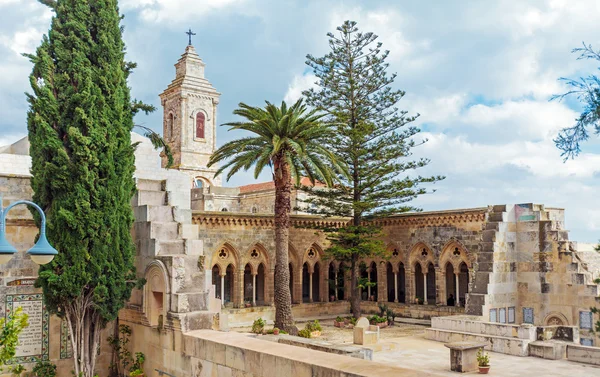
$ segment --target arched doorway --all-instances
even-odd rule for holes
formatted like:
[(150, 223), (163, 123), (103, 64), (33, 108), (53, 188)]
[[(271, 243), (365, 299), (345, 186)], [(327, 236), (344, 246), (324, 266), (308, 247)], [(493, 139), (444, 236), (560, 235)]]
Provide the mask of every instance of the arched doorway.
[(462, 262), (459, 267), (459, 291), (458, 289), (459, 305), (464, 307), (466, 303), (466, 294), (468, 293), (469, 279), (469, 271), (466, 263)]
[(321, 294), (321, 288), (320, 284), (321, 276), (321, 271), (320, 263), (318, 262), (314, 265), (313, 269), (312, 278), (312, 301), (315, 302), (320, 302), (322, 301)]
[(266, 290), (265, 279), (265, 267), (263, 263), (260, 263), (257, 270), (256, 281), (256, 299), (257, 305), (266, 305), (266, 301), (265, 299), (266, 295), (265, 288)]
[(244, 297), (244, 301), (245, 305), (251, 304), (254, 305), (255, 303), (253, 296), (253, 280), (252, 267), (249, 263), (245, 265), (244, 272), (243, 291)]
[(234, 279), (234, 266), (231, 264), (229, 264), (226, 269), (226, 273), (223, 280), (224, 280), (224, 301), (225, 305), (231, 306), (233, 303), (233, 299), (234, 293), (233, 295)]
[(421, 265), (418, 262), (415, 266), (415, 279), (414, 284), (415, 282), (415, 299), (421, 301), (422, 303), (425, 298), (424, 289), (424, 277)]
[(446, 265), (445, 270), (446, 297), (446, 304), (449, 306), (455, 306), (459, 295), (456, 289), (456, 281), (454, 271), (454, 267), (449, 261)]
[(372, 262), (369, 269), (369, 281), (371, 285), (368, 290), (370, 291), (369, 294), (369, 300), (376, 301), (378, 301), (378, 289), (377, 282), (378, 284), (377, 277), (377, 264), (374, 262)]
[(406, 303), (406, 289), (405, 270), (404, 265), (401, 261), (399, 264), (398, 273), (398, 301), (402, 303)]
[(338, 295), (337, 291), (338, 289), (338, 282), (336, 278), (336, 269), (334, 263), (329, 263), (328, 274), (328, 290), (329, 300), (334, 302)]
[(346, 283), (346, 276), (348, 269), (348, 267), (342, 262), (341, 262), (338, 268), (338, 278), (337, 282), (338, 290), (338, 299), (341, 300), (347, 300), (349, 297), (348, 292), (346, 292), (345, 281)]
[(305, 302), (310, 302), (309, 299), (311, 295), (310, 292), (310, 279), (309, 266), (307, 262), (305, 262), (302, 267), (302, 301)]
[(393, 270), (393, 268), (391, 262), (387, 262), (386, 267), (387, 292), (388, 302), (395, 302), (396, 298), (397, 287), (396, 286), (396, 280), (397, 278)]
[(431, 305), (435, 305), (436, 303), (436, 277), (434, 265), (430, 263), (428, 266), (427, 275), (427, 303)]

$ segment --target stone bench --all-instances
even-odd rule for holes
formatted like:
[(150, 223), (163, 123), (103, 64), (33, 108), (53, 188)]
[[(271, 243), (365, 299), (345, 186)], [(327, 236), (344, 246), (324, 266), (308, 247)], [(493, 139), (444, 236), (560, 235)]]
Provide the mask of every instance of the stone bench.
[(478, 342), (455, 342), (451, 343), (446, 343), (445, 346), (450, 349), (450, 355), (451, 371), (460, 372), (464, 373), (478, 370), (477, 355), (478, 350), (487, 346), (488, 346), (488, 343)]

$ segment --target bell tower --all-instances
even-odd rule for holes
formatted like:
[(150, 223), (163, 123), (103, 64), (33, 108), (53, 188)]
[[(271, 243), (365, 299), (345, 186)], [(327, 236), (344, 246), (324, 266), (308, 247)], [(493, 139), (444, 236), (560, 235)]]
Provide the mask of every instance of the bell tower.
[[(204, 76), (205, 64), (199, 56), (192, 45), (190, 32), (190, 43), (176, 65), (176, 76), (167, 89), (160, 94), (161, 104), (163, 108), (163, 136), (166, 142), (170, 146), (174, 161), (172, 168), (187, 173), (190, 177), (190, 185), (194, 187), (221, 186), (221, 177), (214, 177), (217, 167), (206, 168), (209, 160), (216, 147), (216, 132), (217, 106), (219, 102), (220, 94)], [(167, 158), (162, 156), (162, 166), (166, 168)]]

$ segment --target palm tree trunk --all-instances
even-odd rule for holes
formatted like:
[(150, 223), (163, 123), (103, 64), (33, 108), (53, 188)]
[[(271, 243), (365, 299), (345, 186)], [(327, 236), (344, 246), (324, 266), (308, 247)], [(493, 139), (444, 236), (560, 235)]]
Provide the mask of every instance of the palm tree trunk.
[(274, 158), (274, 178), (276, 194), (275, 201), (275, 245), (276, 251), (275, 280), (274, 278), (275, 327), (296, 335), (297, 329), (294, 324), (291, 301), (291, 294), (289, 286), (290, 280), (288, 255), (291, 201), (291, 171), (286, 159), (280, 155)]

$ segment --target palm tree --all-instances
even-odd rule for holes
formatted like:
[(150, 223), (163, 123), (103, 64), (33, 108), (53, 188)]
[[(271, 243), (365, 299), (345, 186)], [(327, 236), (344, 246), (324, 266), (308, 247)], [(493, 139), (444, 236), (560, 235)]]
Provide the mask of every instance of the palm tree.
[(336, 173), (345, 172), (343, 166), (337, 161), (336, 156), (324, 147), (323, 140), (331, 136), (333, 131), (330, 126), (321, 122), (322, 115), (317, 114), (315, 110), (309, 112), (301, 99), (289, 107), (283, 101), (280, 108), (268, 102), (264, 109), (240, 103), (234, 114), (244, 117), (244, 121), (223, 124), (234, 130), (247, 130), (255, 135), (228, 142), (215, 152), (208, 163), (209, 167), (221, 161), (227, 161), (214, 175), (218, 175), (228, 168), (227, 180), (242, 169), (247, 171), (254, 165), (254, 178), (258, 177), (266, 166), (271, 168), (275, 189), (275, 233), (276, 259), (274, 297), (276, 314), (274, 326), (289, 332), (296, 332), (291, 307), (291, 293), (289, 288), (288, 247), (291, 205), (290, 199), (293, 181), (298, 185), (302, 176), (307, 176), (313, 184), (318, 180), (331, 186)]

